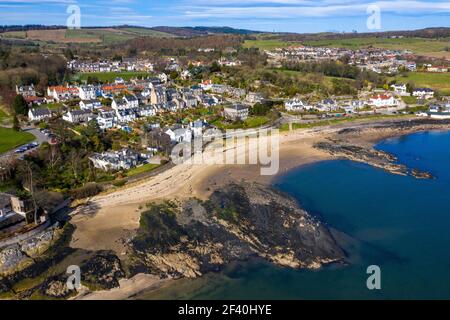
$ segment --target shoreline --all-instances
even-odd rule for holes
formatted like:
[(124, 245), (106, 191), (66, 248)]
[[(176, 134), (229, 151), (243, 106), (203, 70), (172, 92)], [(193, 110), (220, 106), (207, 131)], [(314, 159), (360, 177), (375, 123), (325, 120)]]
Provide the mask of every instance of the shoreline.
[[(89, 209), (99, 209), (92, 216), (88, 211), (74, 216), (74, 223), (81, 231), (72, 239), (72, 246), (84, 248), (85, 243), (94, 243), (100, 250), (109, 249), (115, 251), (120, 258), (124, 258), (126, 253), (123, 249), (123, 237), (131, 237), (139, 222), (140, 213), (139, 206), (147, 202), (165, 199), (174, 199), (181, 200), (190, 197), (203, 198), (216, 189), (230, 182), (238, 183), (247, 181), (255, 181), (269, 186), (282, 175), (286, 174), (292, 169), (322, 161), (339, 159), (321, 150), (315, 149), (314, 144), (334, 136), (343, 130), (357, 130), (345, 134), (347, 140), (371, 148), (383, 140), (424, 131), (450, 131), (450, 125), (437, 122), (433, 125), (416, 126), (403, 130), (389, 126), (401, 121), (390, 120), (367, 123), (336, 126), (294, 131), (281, 134), (280, 149), (280, 171), (275, 176), (269, 177), (259, 176), (259, 166), (223, 166), (201, 167), (191, 166), (187, 168), (174, 167), (175, 172), (163, 173), (164, 177), (156, 181), (146, 181), (128, 189), (117, 191), (123, 195), (129, 194), (131, 188), (134, 192), (134, 196), (144, 196), (144, 199), (135, 203), (131, 202), (123, 205), (120, 201), (120, 195), (110, 194), (93, 199), (98, 207), (88, 204)], [(77, 299), (92, 299), (96, 300), (111, 299), (129, 299), (141, 293), (159, 289), (174, 282), (170, 279), (161, 280), (157, 277), (138, 274), (130, 279), (121, 280), (120, 287), (109, 291), (93, 292), (77, 296)], [(102, 243), (92, 239), (91, 229), (102, 223), (106, 218), (114, 224), (121, 224), (121, 229), (116, 226), (107, 230), (106, 239), (116, 238), (114, 242), (109, 242), (109, 248), (101, 247)], [(105, 233), (97, 230), (95, 238), (100, 234), (100, 240), (105, 241)], [(149, 195), (144, 191), (157, 190), (161, 191), (154, 195)], [(173, 179), (177, 181), (176, 186), (170, 183)], [(79, 241), (83, 236), (89, 236), (83, 241)], [(386, 127), (377, 127), (381, 125)]]

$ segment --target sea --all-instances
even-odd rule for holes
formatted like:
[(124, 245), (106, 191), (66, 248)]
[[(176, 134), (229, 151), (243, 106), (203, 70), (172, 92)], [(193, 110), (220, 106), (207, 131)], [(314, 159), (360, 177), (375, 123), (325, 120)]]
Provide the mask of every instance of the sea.
[[(395, 154), (398, 158), (398, 162), (433, 174), (434, 180), (423, 180), (408, 176), (394, 175), (368, 165), (344, 160), (318, 162), (291, 170), (274, 181), (274, 187), (291, 195), (309, 212), (314, 215), (329, 227), (340, 245), (347, 253), (346, 265), (331, 265), (316, 271), (296, 270), (280, 267), (261, 261), (252, 261), (236, 263), (227, 267), (221, 273), (209, 274), (199, 279), (191, 280), (184, 279), (155, 291), (145, 292), (137, 299), (338, 299), (450, 299), (450, 132), (422, 132), (381, 141), (375, 148)], [(367, 287), (368, 280), (373, 274), (367, 272), (370, 266), (377, 266), (376, 289)], [(372, 277), (369, 283), (374, 283)]]

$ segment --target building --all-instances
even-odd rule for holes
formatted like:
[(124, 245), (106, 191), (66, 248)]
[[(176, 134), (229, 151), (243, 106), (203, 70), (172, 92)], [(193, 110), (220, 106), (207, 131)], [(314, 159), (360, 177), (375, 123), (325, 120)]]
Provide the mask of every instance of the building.
[(122, 149), (124, 150), (114, 152), (110, 152), (98, 153), (94, 154), (89, 158), (95, 167), (104, 171), (119, 170), (128, 170), (137, 166), (143, 163), (146, 159), (142, 157), (142, 155), (129, 149)]
[(432, 89), (428, 88), (417, 88), (413, 90), (413, 96), (422, 99), (432, 99), (434, 96), (434, 92)]
[(138, 116), (141, 117), (151, 117), (156, 115), (157, 114), (157, 110), (155, 106), (151, 105), (146, 105), (148, 106), (143, 106), (138, 108), (137, 111)]
[(100, 128), (100, 129), (105, 130), (113, 128), (115, 126), (116, 120), (115, 112), (110, 110), (101, 110), (99, 114), (94, 118), (97, 122)]
[(246, 97), (246, 101), (252, 104), (260, 103), (264, 101), (264, 98), (262, 94), (253, 92), (249, 92)]
[(80, 108), (83, 110), (91, 110), (97, 109), (102, 107), (102, 104), (100, 100), (94, 99), (92, 100), (81, 100), (79, 104)]
[(92, 112), (89, 110), (72, 110), (63, 115), (63, 120), (64, 120), (71, 123), (75, 123), (86, 122), (91, 118), (92, 118)]
[(234, 121), (239, 120), (245, 121), (248, 118), (249, 114), (249, 107), (245, 105), (241, 104), (236, 104), (234, 105), (229, 107), (225, 107), (224, 110), (224, 114), (225, 118), (229, 119)]
[(303, 111), (307, 108), (303, 101), (299, 99), (295, 98), (293, 99), (287, 100), (285, 103), (285, 107), (286, 111), (295, 112), (299, 112)]
[(34, 97), (36, 96), (36, 92), (33, 84), (29, 85), (31, 86), (17, 86), (16, 84), (16, 92), (18, 95), (22, 95), (24, 98), (29, 97)]
[(78, 87), (79, 94), (79, 98), (83, 100), (92, 100), (96, 99), (97, 96), (95, 87), (91, 85), (87, 85), (89, 86), (82, 86)]
[(47, 95), (52, 98), (57, 102), (64, 101), (76, 98), (80, 97), (79, 96), (79, 88), (75, 87), (53, 86), (52, 87), (48, 87), (47, 91)]
[(391, 85), (392, 90), (396, 93), (402, 96), (404, 96), (408, 95), (407, 88), (408, 87), (404, 84), (395, 84)]
[(428, 72), (440, 73), (444, 73), (448, 72), (448, 70), (449, 68), (445, 66), (429, 66), (427, 69)]
[(179, 127), (181, 128), (171, 128), (167, 129), (164, 133), (168, 135), (173, 143), (190, 142), (192, 141), (192, 132), (190, 129)]
[(115, 110), (116, 118), (118, 122), (126, 123), (134, 121), (137, 119), (137, 109), (133, 108), (129, 109), (119, 109)]
[(399, 105), (399, 101), (392, 96), (391, 95), (383, 94), (378, 94), (380, 95), (373, 96), (370, 100), (369, 104), (377, 108), (395, 107)]
[(37, 108), (35, 109), (30, 109), (28, 113), (28, 117), (30, 121), (40, 121), (53, 117), (53, 113), (47, 108)]

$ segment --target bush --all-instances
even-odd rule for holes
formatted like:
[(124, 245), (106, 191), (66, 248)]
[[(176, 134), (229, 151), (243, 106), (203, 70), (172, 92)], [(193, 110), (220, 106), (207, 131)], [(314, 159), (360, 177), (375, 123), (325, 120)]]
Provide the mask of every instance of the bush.
[(113, 185), (113, 186), (118, 187), (123, 187), (125, 184), (126, 186), (127, 180), (123, 179), (124, 180), (119, 180), (114, 182)]
[(81, 199), (85, 198), (92, 197), (98, 194), (103, 190), (102, 186), (96, 183), (89, 183), (84, 186), (73, 190), (72, 190), (71, 194), (74, 199)]

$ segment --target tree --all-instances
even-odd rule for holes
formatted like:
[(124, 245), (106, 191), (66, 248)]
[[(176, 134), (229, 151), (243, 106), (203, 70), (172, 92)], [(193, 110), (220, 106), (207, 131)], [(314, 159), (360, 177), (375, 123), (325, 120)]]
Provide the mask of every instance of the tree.
[(13, 121), (13, 129), (16, 131), (20, 131), (20, 124), (18, 118), (16, 114), (14, 114)]
[(16, 95), (13, 102), (13, 109), (16, 115), (27, 115), (28, 113), (28, 106), (25, 100), (22, 95)]

